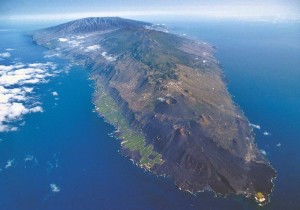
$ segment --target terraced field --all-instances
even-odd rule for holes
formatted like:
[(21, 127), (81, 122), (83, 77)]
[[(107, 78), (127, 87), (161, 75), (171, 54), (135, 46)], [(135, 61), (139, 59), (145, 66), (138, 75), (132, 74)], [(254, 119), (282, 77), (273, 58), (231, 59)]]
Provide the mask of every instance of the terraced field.
[(153, 145), (146, 145), (145, 139), (141, 132), (137, 132), (132, 130), (126, 120), (122, 115), (121, 111), (118, 106), (114, 101), (113, 98), (106, 93), (104, 87), (100, 84), (96, 84), (96, 88), (97, 92), (95, 97), (96, 101), (95, 100), (96, 109), (108, 122), (116, 127), (121, 133), (119, 137), (121, 141), (121, 147), (128, 149), (133, 152), (137, 152), (140, 154), (140, 158), (138, 164), (142, 167), (149, 170), (156, 164), (161, 164), (165, 161), (162, 160), (162, 155), (157, 152), (153, 150)]

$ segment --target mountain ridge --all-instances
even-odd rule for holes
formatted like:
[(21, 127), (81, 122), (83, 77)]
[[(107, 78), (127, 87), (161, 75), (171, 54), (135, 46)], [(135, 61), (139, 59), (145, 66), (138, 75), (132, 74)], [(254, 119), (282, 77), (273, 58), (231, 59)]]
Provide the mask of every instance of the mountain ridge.
[(125, 19), (118, 17), (88, 17), (79, 20), (75, 20), (64, 23), (57, 26), (50, 27), (39, 30), (37, 31), (47, 31), (47, 33), (54, 33), (58, 34), (69, 33), (77, 34), (84, 33), (94, 32), (106, 30), (111, 30), (119, 28), (130, 27), (138, 28), (147, 26), (151, 26), (151, 24), (146, 22), (138, 21), (134, 21), (129, 19)]
[(64, 57), (74, 60), (79, 61), (91, 71), (91, 76), (95, 82), (95, 88), (94, 101), (97, 111), (120, 131), (116, 134), (121, 141), (122, 153), (134, 160), (136, 164), (159, 175), (171, 176), (179, 188), (195, 193), (209, 188), (215, 192), (226, 195), (231, 193), (242, 194), (255, 198), (261, 204), (266, 203), (273, 188), (272, 181), (276, 174), (274, 170), (255, 145), (252, 130), (246, 117), (243, 113), (234, 103), (224, 84), (222, 71), (218, 62), (213, 55), (215, 49), (206, 43), (189, 39), (154, 29), (153, 24), (119, 18), (87, 18), (34, 32), (33, 38), (36, 43), (60, 53)]

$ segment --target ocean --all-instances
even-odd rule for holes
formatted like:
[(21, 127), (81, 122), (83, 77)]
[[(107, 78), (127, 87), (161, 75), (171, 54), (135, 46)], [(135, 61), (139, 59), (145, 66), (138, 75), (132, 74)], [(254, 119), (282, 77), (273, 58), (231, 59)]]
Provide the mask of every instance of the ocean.
[[(255, 202), (240, 196), (216, 197), (210, 192), (199, 193), (195, 196), (177, 189), (170, 178), (158, 177), (137, 167), (128, 159), (120, 155), (118, 151), (120, 147), (119, 141), (109, 136), (115, 129), (96, 113), (92, 101), (93, 86), (88, 74), (88, 70), (76, 64), (54, 56), (49, 56), (46, 49), (33, 43), (29, 33), (33, 29), (54, 24), (50, 23), (39, 25), (0, 25), (0, 91), (0, 131), (0, 197), (0, 210), (48, 210), (143, 209), (147, 210), (158, 209), (214, 209), (300, 209), (300, 155), (299, 151), (300, 147), (300, 22), (280, 22), (276, 23), (258, 22), (211, 21), (165, 21), (170, 30), (182, 35), (205, 41), (217, 47), (216, 57), (220, 62), (228, 81), (228, 88), (235, 101), (242, 109), (250, 121), (261, 129), (254, 129), (257, 145), (265, 154), (278, 173), (270, 204), (259, 208)], [(5, 72), (15, 75), (23, 69), (32, 73), (11, 84)]]

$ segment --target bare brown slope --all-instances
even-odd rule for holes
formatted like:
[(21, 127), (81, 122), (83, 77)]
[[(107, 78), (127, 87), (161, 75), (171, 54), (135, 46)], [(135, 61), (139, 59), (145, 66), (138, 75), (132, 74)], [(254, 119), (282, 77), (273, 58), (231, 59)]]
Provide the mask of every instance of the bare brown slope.
[[(78, 47), (71, 47), (66, 43), (59, 43), (53, 33), (47, 39), (47, 29), (34, 35), (36, 42), (47, 46), (53, 49), (58, 47), (60, 52), (65, 56), (78, 59), (85, 62), (85, 65), (92, 69), (92, 74), (96, 82), (105, 86), (105, 91), (114, 101), (132, 129), (141, 130), (147, 145), (152, 145), (154, 149), (163, 159), (158, 163), (147, 167), (158, 174), (165, 174), (172, 177), (177, 185), (182, 189), (194, 192), (211, 189), (218, 193), (225, 194), (234, 193), (255, 196), (257, 192), (262, 192), (265, 197), (271, 193), (273, 187), (272, 180), (275, 176), (275, 172), (256, 147), (252, 133), (245, 116), (233, 102), (222, 79), (223, 75), (216, 60), (213, 55), (214, 50), (211, 46), (204, 43), (190, 40), (160, 31), (152, 30), (148, 23), (147, 26), (127, 26), (103, 31), (80, 33), (88, 35), (88, 39)], [(137, 162), (141, 161), (142, 154), (123, 146), (123, 153), (130, 156)], [(92, 44), (100, 46), (99, 50), (88, 52), (84, 49)], [(69, 30), (64, 36), (71, 37), (79, 33), (75, 30), (72, 34)]]

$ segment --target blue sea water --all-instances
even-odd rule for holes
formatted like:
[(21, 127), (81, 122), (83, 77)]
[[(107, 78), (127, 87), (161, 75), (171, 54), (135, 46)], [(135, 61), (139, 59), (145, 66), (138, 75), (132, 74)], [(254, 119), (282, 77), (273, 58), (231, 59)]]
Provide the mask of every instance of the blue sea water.
[[(0, 65), (9, 65), (15, 62), (32, 63), (39, 62), (43, 63), (50, 62), (56, 63), (64, 71), (49, 79), (48, 83), (36, 84), (34, 96), (41, 102), (44, 112), (26, 114), (20, 122), (26, 122), (17, 131), (0, 133), (0, 210), (34, 210), (47, 209), (51, 210), (128, 209), (258, 209), (300, 209), (300, 151), (299, 133), (300, 128), (300, 23), (289, 23), (213, 22), (168, 22), (169, 27), (178, 33), (184, 33), (190, 37), (207, 41), (218, 48), (216, 55), (222, 66), (229, 81), (228, 89), (252, 123), (261, 125), (261, 130), (255, 129), (257, 143), (260, 149), (265, 150), (267, 157), (278, 173), (270, 204), (264, 207), (258, 207), (255, 202), (242, 197), (230, 196), (226, 198), (220, 197), (215, 198), (211, 192), (200, 193), (196, 196), (178, 190), (169, 178), (157, 177), (137, 167), (118, 153), (119, 142), (107, 135), (115, 130), (93, 111), (92, 96), (92, 81), (88, 80), (88, 70), (74, 64), (66, 72), (69, 62), (58, 58), (43, 58), (46, 49), (34, 44), (26, 33), (37, 26), (10, 26), (12, 30), (0, 30), (0, 53), (12, 47), (11, 57), (0, 60)], [(11, 166), (6, 167), (9, 160), (13, 160)], [(266, 131), (272, 134), (268, 136), (262, 135)], [(58, 96), (53, 96), (52, 91), (58, 92)]]

